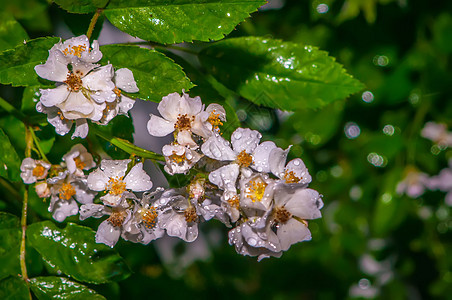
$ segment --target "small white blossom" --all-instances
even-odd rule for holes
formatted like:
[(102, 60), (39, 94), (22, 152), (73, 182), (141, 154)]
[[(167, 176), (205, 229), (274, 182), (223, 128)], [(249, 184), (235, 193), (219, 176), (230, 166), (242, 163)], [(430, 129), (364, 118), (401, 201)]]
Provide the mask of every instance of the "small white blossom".
[(132, 161), (129, 159), (127, 160), (102, 160), (99, 168), (89, 174), (87, 181), (90, 189), (96, 191), (107, 191), (108, 193), (101, 198), (104, 204), (112, 206), (117, 206), (121, 201), (123, 194), (128, 190), (139, 192), (150, 190), (152, 187), (152, 182), (149, 177), (143, 169), (143, 164), (139, 163), (131, 168), (128, 174), (126, 174), (128, 164)]
[(61, 40), (56, 44), (52, 47), (51, 51), (55, 51), (57, 50), (61, 52), (67, 60), (68, 63), (72, 63), (76, 62), (81, 61), (89, 63), (93, 63), (97, 62), (102, 58), (102, 54), (99, 49), (99, 45), (97, 40), (94, 40), (90, 48), (90, 46), (88, 37), (85, 35), (80, 35), (82, 36), (72, 38), (67, 40), (63, 42)]
[(405, 194), (411, 198), (417, 198), (421, 196), (425, 191), (426, 185), (428, 182), (428, 175), (419, 171), (412, 167), (407, 167), (405, 172), (405, 176), (402, 181), (397, 184), (396, 190), (399, 195)]
[(165, 145), (162, 149), (162, 153), (165, 158), (166, 164), (164, 168), (167, 173), (171, 175), (183, 173), (187, 173), (199, 160), (202, 156), (194, 150), (192, 150), (188, 147), (176, 144), (174, 145)]
[(67, 154), (63, 156), (63, 161), (65, 161), (68, 171), (76, 176), (83, 177), (84, 175), (83, 170), (88, 170), (95, 167), (96, 163), (94, 162), (93, 157), (82, 144), (75, 144)]
[(445, 198), (445, 202), (448, 206), (452, 206), (452, 159), (450, 160), (449, 161), (449, 167), (442, 170), (440, 172), (437, 176), (434, 176), (427, 181), (427, 187), (432, 190), (439, 190), (447, 193)]
[(20, 167), (21, 173), (20, 175), (25, 184), (30, 184), (46, 178), (49, 170), (51, 166), (51, 164), (44, 161), (39, 160), (35, 160), (27, 156), (22, 162)]
[(421, 132), (421, 136), (425, 138), (429, 139), (438, 145), (438, 146), (446, 148), (452, 146), (452, 133), (447, 131), (447, 127), (446, 124), (431, 122), (427, 122)]
[(157, 108), (162, 117), (151, 114), (147, 126), (148, 130), (151, 135), (160, 137), (165, 136), (175, 131), (177, 143), (183, 146), (188, 146), (192, 148), (198, 148), (197, 143), (193, 140), (192, 133), (202, 136), (204, 131), (201, 123), (197, 121), (197, 116), (204, 109), (200, 97), (190, 98), (188, 94), (183, 93), (182, 97), (177, 93), (172, 93), (162, 98), (162, 99)]
[(307, 169), (304, 163), (300, 158), (296, 158), (290, 161), (285, 166), (288, 150), (291, 149), (283, 150), (279, 148), (275, 148), (270, 155), (269, 162), (270, 168), (272, 173), (279, 178), (278, 182), (281, 182), (287, 184), (305, 185), (305, 186), (311, 182), (312, 178)]

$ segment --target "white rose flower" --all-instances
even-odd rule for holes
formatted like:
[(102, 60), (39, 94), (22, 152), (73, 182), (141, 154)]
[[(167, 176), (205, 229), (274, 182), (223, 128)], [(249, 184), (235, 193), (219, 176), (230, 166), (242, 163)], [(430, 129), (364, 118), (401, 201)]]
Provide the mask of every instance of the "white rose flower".
[(130, 159), (126, 160), (102, 160), (99, 168), (89, 174), (87, 181), (90, 189), (96, 191), (109, 191), (106, 195), (101, 198), (104, 204), (111, 206), (117, 206), (121, 201), (123, 194), (128, 190), (139, 192), (150, 190), (152, 187), (152, 182), (149, 177), (143, 169), (143, 164), (139, 163), (132, 167), (126, 176), (128, 165), (131, 161)]
[(20, 175), (25, 184), (30, 184), (46, 178), (49, 170), (51, 166), (51, 164), (44, 161), (39, 160), (35, 160), (27, 156), (22, 162), (20, 167), (21, 173)]
[(85, 35), (80, 35), (82, 36), (72, 38), (67, 40), (63, 42), (61, 41), (56, 44), (52, 47), (51, 51), (59, 50), (66, 58), (69, 63), (81, 61), (91, 63), (97, 62), (102, 58), (102, 54), (99, 49), (99, 45), (97, 40), (94, 40), (90, 48), (90, 46), (88, 37)]
[(63, 161), (65, 161), (68, 171), (76, 176), (83, 177), (85, 176), (82, 170), (88, 170), (95, 167), (96, 163), (94, 162), (93, 157), (82, 144), (75, 144), (67, 154), (63, 156)]
[(166, 164), (164, 168), (167, 173), (171, 175), (184, 173), (185, 174), (198, 162), (201, 157), (199, 153), (194, 150), (192, 150), (188, 147), (176, 144), (174, 145), (165, 145), (162, 149), (162, 153), (165, 158)]
[(272, 173), (279, 178), (278, 182), (291, 185), (292, 184), (307, 186), (311, 182), (312, 178), (307, 169), (304, 163), (300, 158), (296, 158), (290, 161), (285, 166), (288, 150), (291, 149), (283, 150), (279, 148), (275, 148), (275, 149), (271, 151), (269, 162), (270, 168)]
[(447, 131), (447, 127), (446, 124), (431, 122), (427, 122), (421, 132), (421, 136), (425, 138), (429, 139), (435, 143), (439, 146), (445, 148), (452, 146), (452, 133)]
[(188, 146), (192, 148), (197, 148), (198, 146), (192, 137), (192, 133), (202, 136), (204, 128), (200, 122), (195, 122), (198, 114), (204, 109), (200, 97), (190, 98), (188, 94), (183, 93), (182, 97), (177, 93), (173, 93), (163, 97), (157, 108), (162, 117), (151, 114), (147, 126), (148, 130), (151, 135), (160, 137), (165, 136), (175, 131), (177, 143), (183, 146)]

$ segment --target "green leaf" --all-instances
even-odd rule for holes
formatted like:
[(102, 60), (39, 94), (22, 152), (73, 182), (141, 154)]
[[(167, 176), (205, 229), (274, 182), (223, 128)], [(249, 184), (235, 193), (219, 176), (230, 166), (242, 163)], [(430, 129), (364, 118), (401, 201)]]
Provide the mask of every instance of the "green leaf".
[(29, 225), (27, 232), (27, 237), (30, 244), (33, 247), (41, 254), (46, 261), (60, 269), (63, 273), (80, 281), (99, 284), (115, 280), (120, 280), (124, 279), (130, 275), (130, 271), (124, 260), (113, 250), (104, 244), (97, 244), (95, 241), (95, 232), (89, 228), (72, 223), (68, 223), (66, 227), (62, 229), (50, 221), (45, 221)]
[[(11, 14), (17, 19), (23, 20), (28, 19), (33, 19), (36, 15), (44, 14), (46, 9), (48, 5), (47, 1), (43, 0), (16, 0), (12, 1), (6, 0), (0, 0), (0, 7), (2, 7), (2, 10)], [(39, 25), (40, 24), (36, 24), (35, 27)]]
[(0, 13), (0, 51), (8, 49), (13, 48), (20, 43), (23, 43), (23, 41), (28, 39), (28, 35), (19, 23), (8, 13), (4, 11)]
[(26, 44), (22, 44), (13, 49), (7, 50), (0, 53), (0, 84), (10, 84), (14, 86), (37, 86), (42, 85), (47, 82), (39, 77), (33, 69), (36, 65), (45, 63), (48, 57), (48, 51), (53, 45), (59, 41), (59, 38), (53, 37), (46, 37), (42, 38), (27, 41)]
[(325, 52), (311, 46), (304, 46), (293, 43), (257, 37), (245, 37), (225, 40), (213, 44), (202, 50), (199, 57), (201, 62), (216, 79), (230, 89), (236, 91), (243, 97), (259, 105), (286, 110), (294, 110), (306, 108), (317, 108), (336, 100), (343, 99), (363, 88), (361, 83), (345, 72), (342, 66)]
[(43, 277), (38, 277), (30, 279), (31, 288), (34, 293), (39, 300), (49, 300), (53, 299), (70, 300), (100, 299), (104, 299), (106, 298), (98, 294), (94, 291), (83, 285), (63, 277), (49, 276)]
[(0, 282), (0, 299), (5, 300), (29, 300), (30, 296), (28, 288), (26, 284), (22, 279), (15, 277), (10, 277), (6, 279), (1, 281)]
[(133, 36), (139, 37), (143, 39), (165, 44), (170, 43), (189, 42), (195, 40), (205, 41), (222, 39), (225, 35), (229, 33), (241, 22), (259, 7), (267, 2), (263, 0), (179, 0), (174, 1), (164, 0), (149, 1), (143, 0), (111, 0), (104, 12), (111, 23), (123, 31)]
[(110, 62), (116, 69), (123, 68), (128, 68), (133, 72), (134, 78), (140, 91), (137, 93), (130, 93), (131, 97), (160, 102), (163, 96), (176, 91), (181, 93), (182, 89), (189, 90), (193, 85), (186, 76), (181, 67), (172, 60), (161, 53), (157, 51), (128, 45), (109, 45), (100, 47), (104, 57), (101, 62)]
[[(19, 251), (21, 236), (20, 222), (19, 218), (11, 214), (3, 212), (0, 212), (0, 266), (1, 264), (0, 273), (0, 279), (6, 278), (7, 276), (11, 275), (20, 274), (19, 255), (20, 251)], [(0, 299), (4, 299), (4, 298), (0, 296)]]
[(65, 10), (72, 13), (76, 13), (83, 14), (95, 12), (97, 8), (102, 8), (107, 4), (108, 0), (54, 0), (55, 3)]
[(13, 146), (12, 146), (8, 137), (2, 129), (0, 129), (0, 176), (6, 177), (12, 181), (20, 181), (20, 168), (21, 160), (15, 150)]

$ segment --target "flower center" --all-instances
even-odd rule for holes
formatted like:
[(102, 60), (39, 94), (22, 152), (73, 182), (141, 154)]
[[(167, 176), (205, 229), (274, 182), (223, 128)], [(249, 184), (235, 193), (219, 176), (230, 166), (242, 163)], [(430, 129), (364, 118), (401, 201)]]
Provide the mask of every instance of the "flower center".
[(77, 169), (81, 169), (81, 170), (86, 167), (86, 163), (82, 162), (81, 158), (79, 157), (81, 156), (77, 156), (74, 160)]
[(41, 164), (37, 164), (35, 168), (33, 169), (32, 174), (32, 175), (38, 178), (43, 177), (43, 174), (44, 176), (46, 170)]
[(108, 221), (115, 227), (118, 227), (122, 225), (124, 221), (126, 216), (124, 212), (125, 211), (115, 211), (117, 212), (113, 212), (107, 220)]
[(76, 192), (72, 185), (69, 183), (63, 183), (61, 188), (59, 190), (59, 197), (60, 199), (68, 201), (70, 198), (76, 194)]
[(219, 126), (223, 125), (223, 123), (219, 117), (220, 116), (219, 112), (217, 115), (214, 110), (210, 113), (210, 115), (207, 120), (207, 122), (208, 122), (212, 125), (214, 130), (218, 130), (219, 129), (218, 125)]
[(66, 48), (62, 51), (64, 55), (68, 56), (66, 55), (70, 54), (76, 56), (80, 58), (82, 53), (87, 50), (85, 45), (77, 45), (79, 46), (74, 46)]
[(236, 196), (232, 197), (233, 198), (227, 200), (228, 204), (233, 208), (239, 209), (240, 204), (239, 197), (237, 196)]
[(110, 178), (106, 187), (106, 190), (109, 190), (109, 193), (113, 195), (121, 195), (126, 189), (126, 184), (123, 180), (122, 182), (122, 177), (120, 178), (117, 177), (113, 178), (114, 177)]
[(196, 209), (193, 207), (188, 207), (184, 212), (184, 216), (187, 223), (192, 222), (193, 222), (197, 221), (198, 217), (196, 213)]
[(180, 164), (185, 161), (187, 160), (185, 153), (181, 155), (177, 155), (175, 150), (174, 152), (173, 150), (173, 154), (170, 156), (169, 157), (170, 160), (178, 164)]
[(119, 99), (121, 96), (121, 90), (119, 88), (115, 87), (113, 90), (113, 91), (117, 96)]
[(276, 222), (282, 224), (286, 223), (292, 216), (292, 214), (283, 207), (275, 207), (274, 212), (274, 217)]
[(78, 92), (82, 86), (82, 81), (79, 75), (73, 74), (75, 73), (70, 72), (67, 77), (67, 79), (63, 82), (66, 83), (68, 85), (68, 89), (73, 92)]
[(245, 152), (245, 150), (243, 150), (237, 155), (237, 159), (236, 160), (238, 164), (242, 167), (249, 167), (253, 161), (253, 159), (251, 155)]
[(284, 174), (284, 178), (287, 184), (288, 183), (299, 183), (302, 178), (296, 177), (294, 171), (289, 171), (285, 170)]
[(252, 180), (254, 181), (250, 181), (247, 190), (248, 195), (245, 196), (250, 199), (253, 203), (257, 201), (259, 201), (260, 202), (264, 195), (265, 191), (265, 189), (268, 184), (262, 181), (258, 182), (257, 180)]
[(190, 117), (187, 116), (187, 114), (182, 114), (184, 115), (179, 114), (176, 123), (174, 124), (174, 128), (180, 130), (178, 131), (186, 130), (190, 130), (191, 128), (191, 122), (194, 121), (194, 116)]
[(158, 213), (157, 214), (156, 208), (152, 207), (148, 209), (142, 209), (140, 212), (141, 218), (143, 223), (146, 228), (151, 229), (155, 227), (156, 225)]

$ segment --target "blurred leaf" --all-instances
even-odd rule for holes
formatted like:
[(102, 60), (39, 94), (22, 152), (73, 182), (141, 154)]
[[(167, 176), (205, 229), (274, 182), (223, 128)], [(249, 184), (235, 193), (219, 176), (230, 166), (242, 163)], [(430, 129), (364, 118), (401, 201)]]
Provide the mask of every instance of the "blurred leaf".
[(407, 208), (405, 203), (405, 199), (396, 194), (396, 186), (402, 179), (402, 169), (396, 168), (386, 172), (382, 184), (381, 193), (378, 197), (372, 221), (373, 231), (377, 236), (384, 236), (393, 229), (397, 227), (403, 220), (407, 213)]
[(31, 19), (37, 15), (42, 14), (48, 5), (47, 0), (16, 0), (12, 1), (6, 0), (0, 0), (0, 7), (2, 7), (2, 10), (11, 14), (17, 19)]
[(433, 35), (434, 41), (437, 47), (442, 51), (446, 53), (452, 53), (452, 38), (451, 40), (452, 33), (452, 17), (450, 13), (444, 13), (439, 16), (435, 21), (433, 28)]
[(104, 297), (98, 294), (94, 291), (79, 283), (69, 280), (68, 278), (52, 276), (48, 276), (44, 277), (38, 277), (30, 279), (31, 288), (33, 292), (39, 300), (49, 300), (53, 299), (72, 300), (99, 299), (105, 299)]
[(1, 281), (0, 282), (0, 299), (5, 300), (29, 300), (30, 296), (29, 291), (26, 284), (22, 279), (15, 277), (10, 277)]
[(181, 93), (182, 89), (189, 90), (193, 85), (186, 76), (181, 67), (169, 58), (157, 51), (128, 45), (109, 45), (100, 47), (103, 54), (102, 62), (110, 62), (116, 69), (123, 68), (127, 68), (132, 71), (136, 82), (140, 91), (137, 93), (131, 93), (130, 96), (134, 98), (139, 98), (145, 100), (150, 100), (156, 102), (160, 102), (163, 96), (176, 91)]
[(97, 244), (95, 241), (95, 232), (89, 228), (72, 223), (68, 223), (63, 230), (50, 221), (43, 221), (45, 222), (34, 223), (29, 226), (27, 230), (27, 238), (30, 243), (43, 257), (47, 261), (58, 268), (67, 275), (72, 277), (77, 280), (85, 282), (98, 284), (108, 282), (114, 280), (122, 280), (130, 275), (130, 271), (124, 260), (113, 250), (103, 244)]
[(208, 1), (202, 0), (180, 0), (176, 1), (162, 0), (149, 2), (144, 0), (111, 0), (104, 12), (110, 22), (121, 30), (133, 36), (136, 36), (145, 40), (153, 41), (164, 44), (178, 43), (183, 41), (190, 42), (194, 40), (206, 41), (223, 39), (225, 35), (229, 33), (241, 22), (259, 7), (267, 2), (263, 0), (212, 0)]
[(326, 52), (310, 46), (303, 46), (293, 43), (255, 37), (229, 39), (212, 44), (201, 51), (200, 56), (201, 63), (222, 83), (231, 90), (238, 91), (241, 96), (259, 105), (286, 110), (293, 110), (307, 108), (318, 108), (335, 100), (342, 99), (363, 88), (362, 84), (351, 76), (347, 74), (340, 64), (336, 63), (334, 58), (328, 56)]
[(45, 81), (39, 78), (34, 69), (36, 65), (45, 63), (48, 57), (48, 51), (53, 45), (59, 41), (59, 38), (53, 37), (45, 37), (27, 41), (26, 44), (22, 44), (13, 49), (4, 51), (0, 53), (0, 84), (11, 84), (14, 86), (34, 86), (41, 85)]
[[(0, 266), (1, 264), (0, 273), (0, 280), (9, 276), (10, 275), (15, 275), (20, 273), (19, 257), (20, 249), (19, 250), (20, 245), (21, 235), (20, 222), (19, 218), (14, 215), (4, 212), (0, 212)], [(0, 299), (4, 299), (4, 298), (0, 296)]]
[(21, 181), (20, 174), (20, 168), (21, 160), (18, 155), (14, 148), (11, 144), (9, 139), (2, 129), (0, 129), (0, 176), (6, 177), (12, 181)]
[(25, 126), (23, 122), (11, 115), (7, 115), (7, 116), (0, 118), (0, 128), (3, 129), (10, 139), (11, 144), (15, 148), (17, 152), (22, 153), (25, 151)]
[(107, 4), (108, 0), (54, 0), (54, 2), (60, 6), (60, 7), (69, 12), (74, 13), (83, 14), (95, 12), (97, 8), (102, 8)]
[(51, 124), (47, 124), (46, 126), (41, 127), (39, 131), (35, 131), (35, 133), (39, 142), (41, 148), (44, 153), (44, 154), (48, 154), (52, 148), (55, 141), (55, 135), (56, 137), (55, 128)]
[(23, 43), (23, 41), (28, 39), (28, 35), (19, 23), (7, 12), (3, 11), (4, 12), (0, 12), (0, 51), (13, 48), (20, 43)]

